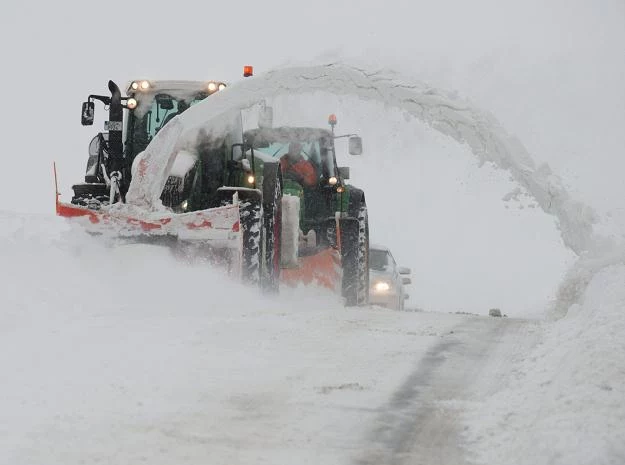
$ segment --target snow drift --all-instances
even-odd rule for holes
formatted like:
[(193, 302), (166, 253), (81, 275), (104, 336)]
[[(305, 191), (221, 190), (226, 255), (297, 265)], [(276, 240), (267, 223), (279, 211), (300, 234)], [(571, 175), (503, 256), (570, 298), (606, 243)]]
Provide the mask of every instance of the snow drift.
[(525, 465), (545, 464), (556, 465), (619, 465), (625, 462), (625, 356), (625, 312), (625, 265), (621, 257), (613, 256), (614, 262), (622, 263), (605, 267), (595, 274), (587, 267), (588, 286), (582, 292), (578, 303), (573, 304), (565, 317), (551, 324), (544, 324), (541, 342), (532, 352), (518, 355), (519, 361), (511, 367), (511, 375), (496, 393), (487, 402), (473, 405), (465, 416), (469, 426), (465, 431), (469, 445), (478, 455), (478, 463), (490, 464)]

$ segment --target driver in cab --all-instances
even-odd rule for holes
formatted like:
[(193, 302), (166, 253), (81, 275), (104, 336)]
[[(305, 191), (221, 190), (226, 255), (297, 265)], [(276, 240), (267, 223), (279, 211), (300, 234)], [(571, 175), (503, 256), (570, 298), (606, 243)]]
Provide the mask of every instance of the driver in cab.
[(302, 153), (302, 144), (298, 142), (291, 142), (287, 153), (282, 157), (280, 162), (282, 171), (286, 177), (293, 179), (304, 187), (314, 187), (318, 182), (316, 170), (312, 162), (304, 157)]

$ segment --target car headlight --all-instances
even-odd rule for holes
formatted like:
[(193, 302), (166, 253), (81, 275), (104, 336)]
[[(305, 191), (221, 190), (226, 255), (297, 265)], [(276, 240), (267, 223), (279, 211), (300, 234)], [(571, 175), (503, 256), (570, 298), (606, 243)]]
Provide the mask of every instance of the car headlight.
[(386, 292), (390, 290), (390, 285), (388, 282), (384, 281), (380, 281), (376, 283), (375, 283), (372, 289), (376, 292)]

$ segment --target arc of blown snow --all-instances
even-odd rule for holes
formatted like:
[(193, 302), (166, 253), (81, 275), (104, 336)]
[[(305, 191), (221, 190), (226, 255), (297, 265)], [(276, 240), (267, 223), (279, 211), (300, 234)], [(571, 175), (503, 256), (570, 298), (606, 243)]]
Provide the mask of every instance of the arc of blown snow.
[(461, 143), (466, 143), (481, 163), (489, 162), (510, 172), (511, 176), (533, 196), (544, 211), (556, 217), (564, 244), (579, 255), (591, 248), (595, 215), (591, 208), (572, 199), (557, 176), (553, 174), (547, 164), (537, 167), (529, 154), (519, 140), (507, 134), (495, 118), (465, 101), (421, 83), (398, 78), (396, 74), (389, 71), (369, 72), (365, 69), (336, 63), (326, 65), (297, 67), (274, 70), (237, 83), (188, 110), (178, 118), (182, 127), (181, 134), (170, 132), (169, 137), (177, 137), (176, 141), (166, 140), (167, 131), (158, 134), (143, 154), (147, 164), (155, 166), (151, 171), (155, 175), (133, 180), (127, 197), (129, 202), (141, 208), (154, 209), (160, 204), (159, 198), (167, 177), (167, 170), (176, 152), (175, 147), (195, 138), (200, 130), (222, 131), (227, 125), (229, 113), (251, 107), (263, 99), (288, 94), (302, 94), (322, 92), (380, 102), (403, 110), (435, 129)]

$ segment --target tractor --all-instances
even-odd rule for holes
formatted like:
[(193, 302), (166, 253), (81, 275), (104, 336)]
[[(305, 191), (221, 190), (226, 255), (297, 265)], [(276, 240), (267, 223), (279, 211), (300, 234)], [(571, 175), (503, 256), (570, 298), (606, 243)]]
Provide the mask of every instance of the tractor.
[[(157, 211), (140, 211), (125, 202), (133, 176), (140, 176), (145, 168), (142, 155), (159, 132), (166, 132), (177, 123), (169, 123), (190, 107), (199, 103), (210, 104), (210, 95), (225, 89), (226, 83), (215, 81), (202, 82), (137, 80), (130, 83), (124, 97), (115, 83), (109, 82), (110, 96), (92, 95), (82, 104), (82, 125), (93, 125), (96, 100), (110, 107), (104, 133), (100, 133), (90, 142), (85, 181), (74, 185), (71, 203), (61, 203), (57, 187), (57, 214), (77, 220), (91, 233), (109, 234), (139, 241), (171, 241), (188, 254), (202, 255), (227, 266), (230, 273), (269, 292), (278, 292), (281, 279), (288, 284), (299, 282), (321, 284), (341, 292), (347, 305), (362, 305), (368, 301), (368, 222), (364, 192), (346, 183), (350, 170), (337, 167), (334, 140), (339, 137), (349, 137), (350, 154), (362, 153), (362, 141), (356, 135), (334, 136), (335, 119), (330, 121), (331, 129), (288, 127), (261, 127), (243, 132), (240, 112), (223, 132), (201, 131), (196, 139), (177, 149), (160, 196), (162, 207)], [(314, 176), (304, 185), (289, 167), (287, 156), (291, 145), (299, 147), (299, 156), (309, 164)]]

